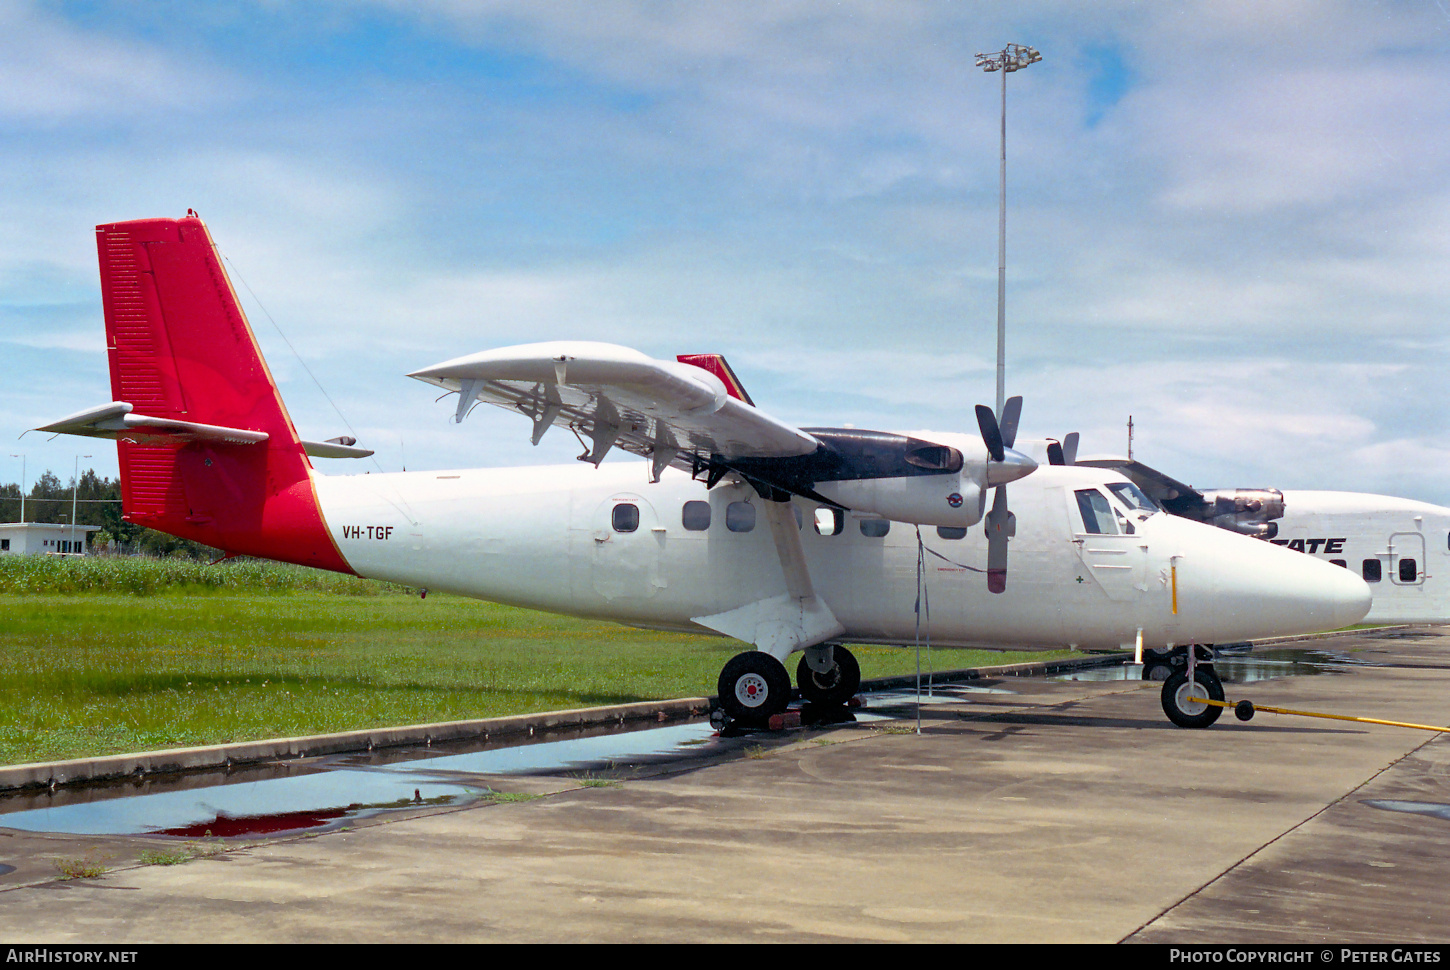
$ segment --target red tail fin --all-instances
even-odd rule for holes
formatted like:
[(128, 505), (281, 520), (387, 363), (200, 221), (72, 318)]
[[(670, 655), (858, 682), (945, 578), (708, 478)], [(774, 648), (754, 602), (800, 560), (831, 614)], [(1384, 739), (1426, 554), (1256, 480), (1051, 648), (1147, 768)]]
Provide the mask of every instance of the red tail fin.
[(154, 219), (97, 226), (102, 293), (114, 400), (131, 403), (134, 414), (265, 432), (269, 439), (257, 445), (204, 440), (173, 444), (118, 442), (124, 508), (126, 520), (229, 551), (351, 573), (324, 524), (311, 477), (311, 467), (203, 222), (191, 215), (183, 219)]
[(712, 373), (723, 382), (729, 395), (753, 407), (753, 402), (734, 372), (723, 356), (718, 354), (694, 354), (690, 355), (677, 355), (677, 361), (699, 367)]

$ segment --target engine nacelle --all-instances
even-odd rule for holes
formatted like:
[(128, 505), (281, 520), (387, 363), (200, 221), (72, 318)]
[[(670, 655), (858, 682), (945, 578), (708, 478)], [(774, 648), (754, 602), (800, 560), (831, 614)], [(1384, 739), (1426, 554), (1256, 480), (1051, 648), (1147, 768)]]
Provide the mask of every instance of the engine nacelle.
[(1285, 506), (1283, 493), (1276, 489), (1220, 489), (1203, 491), (1204, 502), (1192, 517), (1220, 528), (1241, 534), (1266, 539), (1273, 539), (1278, 534), (1278, 525), (1273, 520), (1283, 517)]
[(817, 483), (816, 490), (819, 494), (856, 512), (868, 512), (896, 521), (922, 525), (966, 528), (981, 521), (983, 506), (979, 485), (969, 477), (955, 473), (933, 475), (826, 482)]

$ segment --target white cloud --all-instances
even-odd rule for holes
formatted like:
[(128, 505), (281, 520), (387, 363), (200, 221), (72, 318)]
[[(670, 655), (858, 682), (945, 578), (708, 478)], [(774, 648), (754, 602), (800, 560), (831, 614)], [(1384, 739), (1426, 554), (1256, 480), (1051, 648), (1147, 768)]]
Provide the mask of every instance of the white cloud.
[(192, 108), (216, 99), (230, 85), (207, 64), (191, 58), (180, 61), (158, 47), (75, 28), (38, 4), (10, 0), (0, 5), (0, 116), (34, 121), (57, 120), (84, 116), (110, 123), (121, 117), (133, 116), (156, 109)]

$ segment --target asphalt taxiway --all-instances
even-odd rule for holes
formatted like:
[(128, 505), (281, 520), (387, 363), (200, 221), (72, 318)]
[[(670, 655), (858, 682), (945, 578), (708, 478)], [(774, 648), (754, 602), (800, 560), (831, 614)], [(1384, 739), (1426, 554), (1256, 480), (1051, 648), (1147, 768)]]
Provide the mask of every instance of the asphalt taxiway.
[[(1206, 731), (1173, 728), (1159, 708), (1157, 683), (1013, 678), (923, 705), (920, 736), (909, 703), (885, 719), (747, 738), (707, 755), (664, 760), (633, 771), (492, 776), (487, 787), (520, 797), (383, 813), (319, 835), (232, 843), (181, 865), (140, 864), (141, 857), (178, 843), (137, 836), (76, 836), (0, 828), (0, 937), (9, 942), (787, 941), (1386, 942), (1450, 942), (1450, 742), (1444, 735), (1393, 727), (1262, 713), (1246, 724), (1228, 714)], [(1261, 680), (1228, 688), (1229, 700), (1417, 723), (1450, 724), (1450, 627), (1337, 637), (1307, 644), (1362, 660), (1321, 674)], [(99, 878), (61, 880), (56, 862), (90, 858), (112, 867)]]

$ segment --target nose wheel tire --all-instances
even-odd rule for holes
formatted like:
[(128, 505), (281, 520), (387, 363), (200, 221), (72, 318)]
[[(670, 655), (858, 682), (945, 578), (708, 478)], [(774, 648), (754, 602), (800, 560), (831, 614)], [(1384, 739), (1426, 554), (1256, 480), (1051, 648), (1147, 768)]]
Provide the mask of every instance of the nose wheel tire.
[(1173, 723), (1183, 728), (1205, 728), (1216, 722), (1224, 709), (1216, 705), (1202, 703), (1202, 698), (1223, 701), (1226, 696), (1218, 676), (1211, 669), (1197, 668), (1195, 672), (1195, 683), (1190, 683), (1185, 670), (1176, 671), (1164, 681), (1161, 693), (1161, 701), (1164, 712)]
[(768, 654), (757, 651), (748, 651), (737, 655), (726, 664), (719, 677), (718, 692), (720, 705), (733, 720), (750, 725), (764, 725), (770, 717), (785, 712), (791, 698), (791, 686), (789, 674), (783, 664)]
[(859, 690), (861, 677), (858, 661), (845, 647), (835, 646), (832, 652), (836, 663), (829, 671), (819, 673), (811, 669), (804, 656), (798, 664), (796, 678), (802, 697), (809, 703), (825, 706), (838, 706), (846, 704)]

